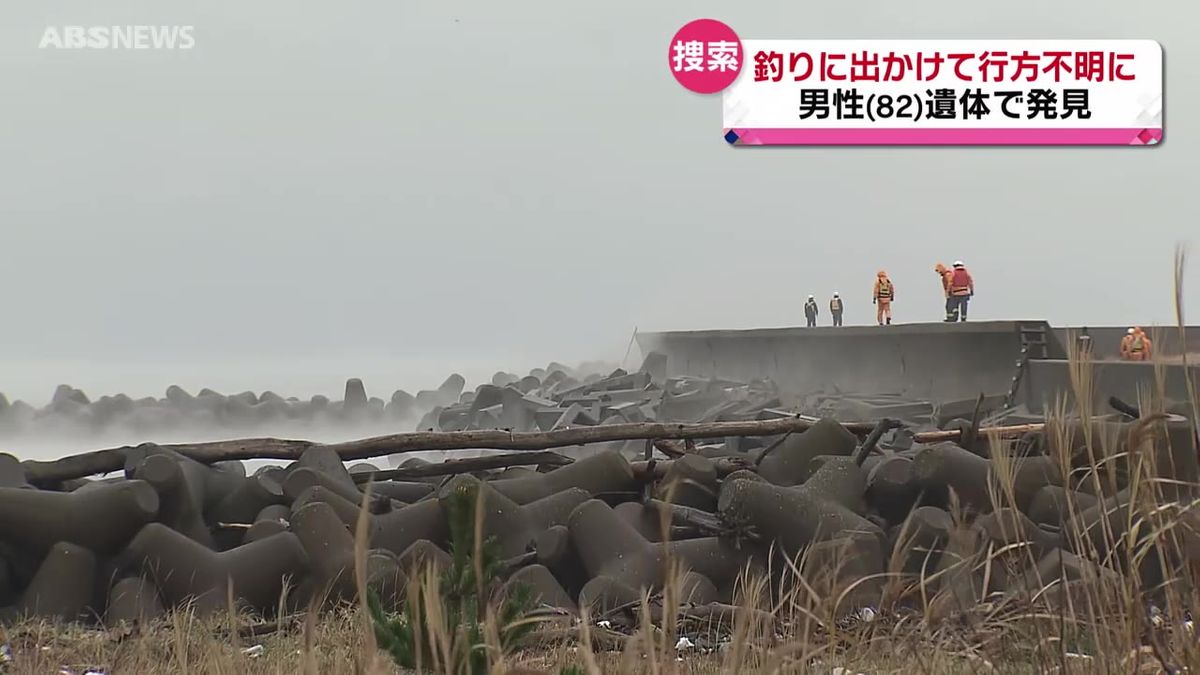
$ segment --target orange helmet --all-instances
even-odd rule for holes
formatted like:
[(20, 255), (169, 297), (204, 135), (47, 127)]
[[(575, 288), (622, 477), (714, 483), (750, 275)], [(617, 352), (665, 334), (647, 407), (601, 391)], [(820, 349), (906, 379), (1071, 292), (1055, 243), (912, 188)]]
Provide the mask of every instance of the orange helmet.
[(938, 263), (935, 267), (935, 272), (940, 273), (938, 274), (944, 273), (948, 271), (944, 264)]
[(879, 270), (877, 274), (878, 277), (882, 278), (887, 276), (886, 272), (882, 270)]

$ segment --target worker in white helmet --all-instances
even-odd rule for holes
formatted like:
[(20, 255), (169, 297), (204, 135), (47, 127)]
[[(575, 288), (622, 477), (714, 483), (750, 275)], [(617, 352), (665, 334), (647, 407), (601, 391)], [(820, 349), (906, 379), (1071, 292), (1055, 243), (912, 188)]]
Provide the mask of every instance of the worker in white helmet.
[(804, 310), (808, 327), (815, 327), (817, 324), (818, 306), (813, 295), (810, 294), (804, 306)]
[(1092, 339), (1089, 333), (1088, 327), (1082, 326), (1076, 338), (1077, 350), (1080, 359), (1086, 361), (1091, 360), (1092, 348)]
[(1136, 326), (1128, 329), (1127, 334), (1122, 340), (1120, 348), (1121, 359), (1132, 361), (1145, 361), (1150, 359), (1152, 352), (1152, 342), (1141, 327)]
[(956, 260), (953, 265), (948, 292), (947, 316), (948, 320), (966, 321), (968, 302), (974, 294), (974, 288), (973, 279), (961, 260)]
[(1126, 335), (1122, 337), (1119, 350), (1120, 356), (1123, 360), (1129, 360), (1130, 356), (1130, 347), (1135, 333), (1135, 329), (1131, 327), (1127, 331)]
[(843, 326), (843, 304), (839, 294), (836, 290), (829, 304), (834, 326)]

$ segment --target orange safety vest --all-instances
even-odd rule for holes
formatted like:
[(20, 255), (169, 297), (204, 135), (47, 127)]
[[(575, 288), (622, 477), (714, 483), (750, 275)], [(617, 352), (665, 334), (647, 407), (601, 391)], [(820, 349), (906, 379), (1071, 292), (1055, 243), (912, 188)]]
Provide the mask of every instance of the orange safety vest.
[(1146, 340), (1144, 335), (1140, 334), (1133, 334), (1129, 347), (1129, 351), (1132, 353), (1140, 353), (1146, 348)]
[(890, 279), (877, 279), (877, 285), (876, 296), (879, 301), (890, 301), (893, 295), (893, 285)]
[(958, 268), (953, 271), (950, 287), (950, 294), (953, 296), (965, 296), (970, 294), (973, 281), (969, 273), (963, 268)]

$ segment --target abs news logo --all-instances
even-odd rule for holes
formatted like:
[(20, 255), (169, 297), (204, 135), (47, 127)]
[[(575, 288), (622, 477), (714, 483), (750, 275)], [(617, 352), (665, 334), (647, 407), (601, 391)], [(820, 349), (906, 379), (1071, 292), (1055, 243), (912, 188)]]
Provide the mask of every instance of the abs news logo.
[(62, 26), (47, 26), (38, 45), (38, 49), (149, 50), (190, 50), (195, 46), (194, 27), (190, 25), (176, 26), (131, 25), (121, 26), (99, 26), (66, 25)]

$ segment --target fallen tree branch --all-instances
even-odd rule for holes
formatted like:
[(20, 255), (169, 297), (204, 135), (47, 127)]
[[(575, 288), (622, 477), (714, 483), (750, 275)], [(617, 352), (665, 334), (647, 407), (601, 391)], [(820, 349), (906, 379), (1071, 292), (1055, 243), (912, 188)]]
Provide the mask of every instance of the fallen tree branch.
[(655, 499), (649, 499), (644, 502), (644, 507), (652, 510), (661, 517), (665, 516), (673, 526), (689, 528), (697, 532), (702, 536), (727, 536), (735, 533), (739, 538), (757, 542), (762, 538), (750, 528), (743, 528), (739, 531), (724, 521), (717, 515), (695, 508), (670, 503)]
[(519, 453), (510, 453), (469, 458), (452, 459), (421, 466), (408, 467), (353, 474), (354, 483), (366, 483), (372, 480), (378, 481), (452, 475), (515, 466), (543, 465), (562, 466), (575, 461), (568, 457), (551, 451), (534, 451)]
[(873, 451), (884, 434), (891, 430), (903, 426), (901, 423), (895, 420), (884, 418), (877, 423), (875, 427), (861, 444), (853, 453), (852, 457), (856, 465), (861, 467), (867, 458)]
[[(613, 441), (638, 440), (718, 438), (742, 435), (752, 436), (777, 434), (806, 429), (816, 422), (816, 418), (797, 416), (789, 418), (691, 424), (647, 422), (593, 426), (534, 432), (514, 432), (502, 430), (483, 430), (444, 432), (423, 431), (393, 434), (339, 443), (322, 444), (309, 441), (260, 438), (162, 446), (204, 463), (253, 459), (295, 460), (309, 448), (321, 446), (334, 450), (346, 461), (369, 459), (385, 455), (430, 451), (470, 449), (517, 450), (542, 450)], [(95, 451), (51, 461), (27, 461), (23, 464), (29, 483), (44, 484), (121, 470), (129, 446)]]
[[(211, 463), (225, 460), (281, 457), (286, 458), (298, 458), (305, 450), (322, 444), (309, 441), (268, 438), (250, 438), (192, 444), (173, 444), (160, 446), (176, 451), (205, 463)], [(122, 447), (86, 452), (49, 461), (27, 460), (22, 463), (28, 482), (36, 486), (46, 486), (73, 479), (123, 470), (127, 453), (133, 446)]]
[(975, 404), (970, 422), (970, 427), (961, 434), (960, 443), (963, 447), (969, 448), (973, 447), (977, 441), (980, 428), (982, 408), (985, 398), (985, 394), (980, 392)]
[[(732, 436), (770, 436), (806, 430), (817, 422), (817, 418), (799, 415), (787, 418), (686, 424), (649, 422), (603, 425), (534, 432), (514, 432), (499, 430), (401, 433), (331, 444), (321, 444), (310, 441), (267, 438), (242, 439), (192, 444), (174, 444), (162, 446), (203, 463), (253, 459), (296, 460), (307, 449), (320, 446), (333, 450), (347, 461), (368, 459), (385, 455), (430, 451), (477, 449), (532, 451), (625, 440), (694, 439), (722, 438)], [(131, 446), (79, 454), (52, 461), (26, 460), (23, 464), (29, 483), (37, 485), (48, 485), (71, 479), (123, 470), (126, 453)], [(1010, 437), (1044, 429), (1043, 423), (981, 429), (979, 433)], [(959, 430), (915, 434), (917, 443), (959, 439)], [(842, 425), (854, 434), (866, 434), (874, 428), (874, 423), (849, 422)]]
[[(662, 480), (675, 460), (652, 460), (630, 462), (635, 480), (644, 483)], [(739, 470), (754, 470), (754, 464), (748, 456), (727, 456), (717, 458), (713, 460), (716, 471), (720, 478)]]
[(790, 436), (791, 432), (787, 432), (780, 438), (775, 441), (769, 446), (765, 448), (762, 452), (758, 454), (754, 461), (755, 468), (756, 467), (761, 464), (763, 460), (786, 441)]
[[(979, 428), (978, 435), (983, 437), (1008, 438), (1016, 438), (1028, 433), (1039, 433), (1045, 430), (1045, 423), (1029, 423), (1027, 424)], [(945, 441), (956, 441), (961, 439), (961, 430), (946, 430), (916, 433), (912, 436), (915, 443), (929, 443)]]

